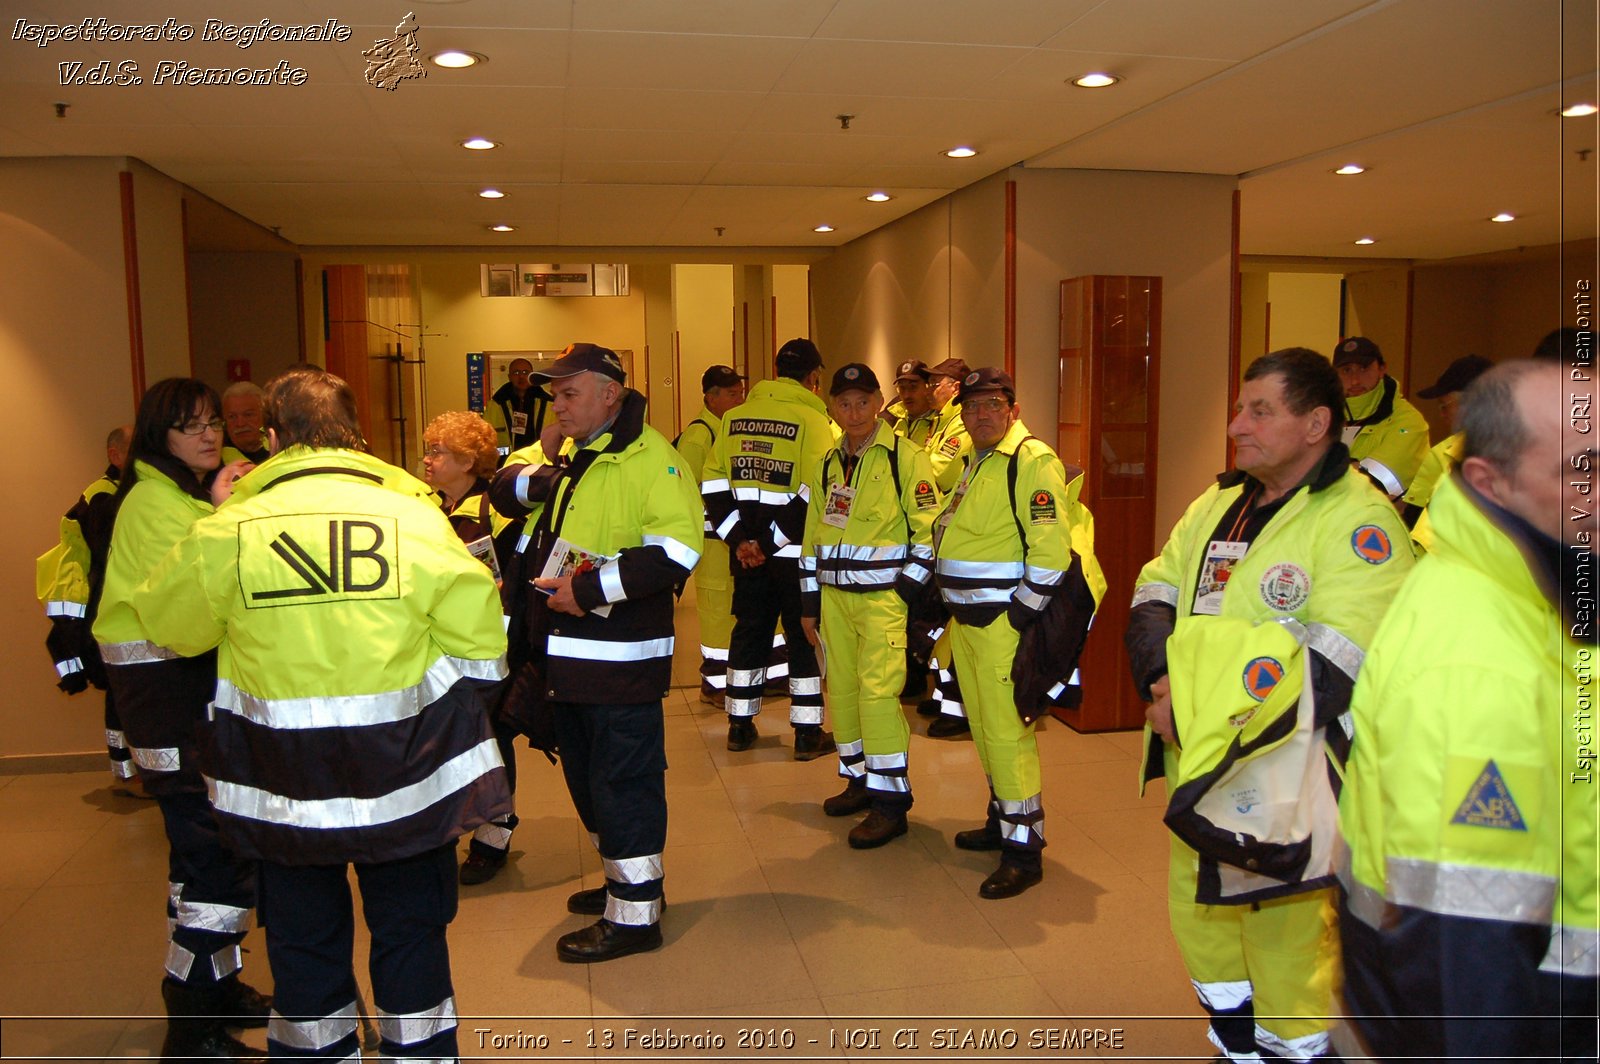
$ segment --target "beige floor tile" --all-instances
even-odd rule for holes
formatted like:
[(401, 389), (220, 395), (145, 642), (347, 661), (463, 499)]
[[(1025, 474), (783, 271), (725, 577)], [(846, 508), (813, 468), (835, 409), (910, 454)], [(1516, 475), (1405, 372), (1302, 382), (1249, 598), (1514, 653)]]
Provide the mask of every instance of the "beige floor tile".
[(914, 809), (909, 833), (881, 847), (865, 851), (852, 850), (845, 841), (849, 829), (860, 819), (853, 817), (826, 820), (831, 831), (824, 835), (758, 837), (753, 844), (773, 893), (800, 896), (809, 894), (845, 901), (914, 895), (945, 895), (947, 902), (960, 902), (959, 893), (938, 860), (928, 851), (928, 841), (938, 843), (937, 833), (916, 821)]
[(977, 978), (1023, 975), (1022, 963), (972, 906), (941, 891), (875, 899), (844, 900), (812, 894), (777, 894), (785, 919), (817, 985), (833, 993), (855, 989), (908, 987)]
[(46, 889), (72, 884), (100, 884), (134, 882), (166, 882), (169, 874), (168, 859), (169, 846), (160, 818), (109, 818), (92, 837), (69, 858), (49, 880)]
[(674, 794), (684, 791), (723, 787), (725, 781), (718, 767), (697, 735), (677, 732), (681, 742), (675, 747), (669, 746), (667, 750), (668, 766), (666, 781), (670, 801)]
[(1145, 744), (1144, 732), (1142, 728), (1135, 729), (1097, 733), (1103, 740), (1115, 746), (1131, 758), (1137, 760), (1144, 756)]
[[(542, 927), (491, 932), (450, 929), (449, 942), (458, 1013), (464, 1017), (516, 1017), (572, 1014), (587, 1015), (590, 1009), (589, 981), (584, 966), (562, 964), (554, 954), (558, 936), (582, 926), (582, 919), (562, 912), (560, 919), (547, 920)], [(464, 1019), (461, 1026), (465, 1030), (472, 1025)]]
[(543, 930), (566, 916), (565, 898), (583, 887), (579, 853), (572, 846), (563, 854), (520, 854), (514, 836), (511, 860), (489, 883), (460, 887), (458, 914), (451, 931), (476, 932)]
[[(949, 1026), (942, 1018), (1026, 1015), (1052, 1015), (1059, 1006), (1035, 976), (1025, 974), (992, 979), (978, 979), (882, 990), (864, 990), (848, 994), (824, 994), (823, 1004), (829, 1014), (837, 1018), (852, 1017), (860, 1019), (863, 1025), (875, 1019), (879, 1026), (894, 1026), (896, 1020), (927, 1030), (934, 1026)], [(925, 1034), (919, 1037), (919, 1046), (926, 1046), (929, 1040)]]
[[(749, 840), (740, 839), (726, 842), (669, 846), (664, 854), (665, 888), (670, 905), (706, 903), (719, 910), (770, 903), (768, 879)], [(597, 875), (594, 885), (599, 886), (601, 881)]]
[[(124, 1041), (124, 1033), (132, 1022), (164, 1030), (164, 1022), (132, 1021), (122, 1017), (100, 1018), (56, 1018), (32, 1020), (7, 1017), (4, 1030), (4, 1052), (7, 1059), (36, 1059), (74, 1057), (93, 1060), (125, 1055), (149, 1055), (159, 1049), (161, 1037), (158, 1032), (150, 1050), (131, 1049), (125, 1054), (116, 1048)], [(8, 1001), (6, 1012), (15, 1011)]]
[[(42, 885), (58, 872), (75, 853), (89, 842), (100, 826), (92, 822), (80, 822), (82, 826), (72, 829), (50, 825), (49, 819), (0, 817), (0, 824), (11, 830), (0, 831), (0, 853), (6, 854), (6, 860), (0, 862), (0, 889), (35, 888)], [(41, 829), (19, 831), (15, 828), (36, 828)]]
[(709, 788), (681, 791), (669, 796), (667, 848), (668, 853), (679, 845), (689, 846), (713, 843), (744, 841), (747, 837), (739, 816), (730, 805), (725, 794)]
[(749, 836), (758, 839), (798, 836), (815, 837), (832, 837), (838, 822), (822, 813), (821, 802), (839, 789), (838, 777), (828, 777), (817, 770), (815, 780), (760, 787), (728, 787), (727, 800)]
[(1042, 765), (1075, 765), (1093, 762), (1120, 761), (1130, 760), (1126, 751), (1109, 742), (1102, 735), (1078, 733), (1064, 723), (1047, 718), (1038, 725), (1036, 732)]
[[(137, 969), (158, 970), (168, 934), (164, 916), (165, 883), (133, 883), (110, 891), (104, 884), (67, 885), (36, 891), (0, 929), (0, 969), (11, 978), (25, 977), (33, 961), (48, 958), (50, 962), (102, 962), (108, 949), (115, 949)], [(110, 973), (115, 970), (96, 963), (93, 969)]]
[(1140, 808), (1131, 810), (1113, 810), (1069, 814), (1070, 822), (1102, 847), (1127, 870), (1136, 873), (1152, 872), (1165, 875), (1169, 858), (1169, 833), (1161, 818), (1161, 810)]
[(1138, 792), (1137, 770), (1133, 761), (1122, 759), (1114, 761), (1083, 763), (1060, 775), (1051, 777), (1050, 799), (1059, 807), (1072, 809), (1075, 813), (1144, 808), (1148, 808), (1158, 817), (1165, 804), (1165, 795), (1161, 787), (1150, 787), (1142, 799)]
[(776, 903), (723, 909), (710, 902), (672, 903), (663, 921), (664, 947), (660, 950), (589, 967), (595, 1015), (691, 1015), (703, 1008), (740, 1005), (745, 1002), (789, 1000), (818, 993)]
[(4, 925), (22, 906), (35, 892), (38, 888), (28, 887), (0, 889), (0, 926)]
[(1096, 965), (1120, 957), (1166, 955), (1172, 946), (1165, 900), (1134, 875), (1112, 876), (1097, 882), (1067, 870), (1050, 869), (1042, 883), (1015, 899), (983, 904), (979, 910), (1030, 972), (1047, 972), (1071, 966)]

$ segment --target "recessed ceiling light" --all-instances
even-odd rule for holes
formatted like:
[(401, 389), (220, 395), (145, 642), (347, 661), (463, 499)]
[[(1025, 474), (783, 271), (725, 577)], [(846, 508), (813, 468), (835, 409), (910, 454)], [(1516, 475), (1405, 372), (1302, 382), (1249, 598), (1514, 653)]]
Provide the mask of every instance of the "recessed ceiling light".
[(1358, 164), (1350, 163), (1331, 171), (1335, 174), (1344, 176), (1357, 175), (1365, 172), (1365, 168)]
[(1517, 217), (1507, 212), (1500, 212), (1488, 219), (1492, 222), (1502, 223), (1514, 221)]
[(814, 227), (813, 231), (817, 233), (829, 233), (834, 231), (834, 226), (823, 224), (818, 226)]
[(1582, 102), (1567, 106), (1558, 112), (1563, 117), (1587, 117), (1595, 114), (1600, 111), (1594, 103)]
[(515, 231), (516, 227), (514, 226), (502, 223), (487, 227), (494, 232), (500, 232), (502, 233)]
[(503, 198), (507, 195), (503, 191), (492, 188), (485, 188), (477, 194), (480, 198), (491, 199), (498, 199)]
[(1355, 244), (1360, 245), (1371, 245), (1376, 243), (1376, 239), (1369, 237), (1363, 237), (1354, 241)]
[(876, 191), (864, 197), (867, 201), (876, 203), (887, 202), (893, 198), (890, 194), (880, 191)]
[(1120, 77), (1102, 72), (1091, 72), (1071, 79), (1071, 84), (1078, 87), (1093, 88), (1107, 87), (1121, 81)]
[(499, 146), (497, 142), (483, 137), (473, 137), (460, 142), (462, 147), (472, 150), (487, 150), (495, 148)]
[(961, 159), (973, 157), (978, 154), (977, 150), (969, 146), (957, 146), (942, 153), (950, 158)]
[(434, 54), (429, 57), (430, 61), (440, 67), (456, 69), (470, 67), (486, 61), (486, 57), (480, 54), (461, 50), (446, 50)]

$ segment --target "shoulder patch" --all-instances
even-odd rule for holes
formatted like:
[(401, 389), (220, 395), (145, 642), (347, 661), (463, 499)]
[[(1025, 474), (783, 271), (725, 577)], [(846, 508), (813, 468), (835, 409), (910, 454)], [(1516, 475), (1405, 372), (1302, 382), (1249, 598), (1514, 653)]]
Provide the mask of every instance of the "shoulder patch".
[(1042, 489), (1035, 492), (1031, 497), (1029, 505), (1030, 523), (1035, 524), (1053, 524), (1057, 522), (1057, 512), (1054, 498), (1051, 492)]
[(1284, 667), (1277, 659), (1265, 656), (1252, 659), (1245, 667), (1242, 678), (1245, 691), (1253, 699), (1258, 702), (1264, 702), (1284, 676)]
[(952, 456), (958, 453), (961, 447), (962, 440), (959, 434), (949, 436), (944, 440), (940, 446), (941, 451)]
[(1268, 568), (1263, 575), (1259, 587), (1262, 600), (1271, 609), (1281, 612), (1292, 612), (1299, 609), (1308, 601), (1311, 588), (1311, 579), (1303, 568), (1294, 564), (1285, 562), (1276, 564)]
[(928, 509), (936, 506), (938, 501), (937, 495), (931, 482), (924, 480), (920, 480), (915, 484), (914, 491), (915, 504), (920, 509)]
[(1491, 758), (1471, 786), (1451, 820), (1452, 824), (1527, 832), (1527, 826), (1503, 776)]
[(1387, 533), (1377, 525), (1368, 524), (1359, 527), (1352, 533), (1350, 542), (1354, 553), (1365, 562), (1375, 565), (1387, 562), (1392, 555), (1392, 544)]

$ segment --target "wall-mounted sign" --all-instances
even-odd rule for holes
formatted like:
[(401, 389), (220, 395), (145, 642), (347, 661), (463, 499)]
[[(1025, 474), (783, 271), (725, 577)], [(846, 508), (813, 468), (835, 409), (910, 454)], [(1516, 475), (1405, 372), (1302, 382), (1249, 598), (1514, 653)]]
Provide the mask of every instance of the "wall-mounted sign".
[(623, 264), (498, 263), (481, 265), (480, 294), (485, 297), (538, 296), (625, 296), (629, 294), (627, 265)]

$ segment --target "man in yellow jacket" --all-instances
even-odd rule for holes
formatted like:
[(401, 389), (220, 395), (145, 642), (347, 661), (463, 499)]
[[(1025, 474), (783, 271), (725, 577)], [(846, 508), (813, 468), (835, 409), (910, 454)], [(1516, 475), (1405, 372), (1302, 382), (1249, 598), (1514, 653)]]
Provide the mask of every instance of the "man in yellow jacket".
[(1430, 448), (1428, 421), (1399, 391), (1398, 382), (1387, 374), (1386, 363), (1376, 342), (1360, 336), (1345, 339), (1338, 346), (1332, 363), (1340, 375), (1346, 398), (1342, 439), (1348, 448), (1350, 459), (1394, 501), (1403, 497)]
[(1367, 653), (1352, 705), (1355, 739), (1340, 809), (1349, 858), (1341, 870), (1346, 998), (1365, 1053), (1379, 1059), (1595, 1059), (1597, 982), (1600, 977), (1596, 831), (1600, 813), (1594, 769), (1593, 713), (1595, 664), (1593, 612), (1594, 519), (1573, 523), (1570, 502), (1592, 515), (1592, 504), (1563, 483), (1593, 474), (1590, 436), (1562, 431), (1568, 387), (1562, 365), (1518, 360), (1488, 371), (1462, 399), (1463, 459), (1429, 504), (1434, 543), (1390, 608)]
[(960, 387), (961, 418), (973, 450), (935, 526), (935, 582), (951, 616), (949, 633), (980, 761), (992, 789), (985, 825), (955, 835), (957, 848), (1000, 852), (1000, 866), (982, 882), (978, 894), (985, 899), (1009, 898), (1042, 881), (1043, 818), (1041, 770), (1032, 720), (1023, 721), (1015, 697), (1014, 668), (1023, 631), (1038, 622), (1056, 597), (1076, 590), (1098, 566), (1074, 552), (1074, 529), (1087, 515), (1077, 500), (1078, 477), (1069, 486), (1062, 463), (1048, 445), (1028, 435), (1020, 420), (1014, 383), (1002, 369), (984, 368), (968, 373)]
[(317, 368), (296, 368), (273, 380), (267, 390), (267, 424), (275, 455), (234, 484), (231, 500), (192, 528), (132, 596), (132, 607), (152, 639), (184, 656), (217, 650), (217, 692), (201, 737), (209, 796), (224, 837), (243, 858), (260, 862), (260, 902), (276, 993), (267, 1035), (273, 1054), (345, 1059), (358, 1053), (357, 988), (352, 969), (353, 919), (347, 865), (354, 864), (370, 935), (372, 990), (383, 1055), (439, 1059), (457, 1056), (456, 1013), (445, 930), (456, 912), (456, 838), (510, 809), (503, 768), (486, 712), (485, 692), (505, 676), (505, 640), (494, 579), (467, 551), (421, 481), (362, 452), (354, 395), (344, 381)]
[(904, 684), (907, 606), (931, 580), (933, 518), (940, 504), (930, 464), (923, 449), (903, 439), (878, 418), (884, 400), (874, 371), (854, 362), (836, 370), (830, 386), (831, 408), (844, 436), (824, 458), (809, 505), (801, 566), (802, 622), (808, 642), (824, 645), (832, 673), (829, 685), (844, 791), (822, 803), (826, 815), (843, 816), (868, 810), (868, 816), (848, 834), (851, 848), (875, 848), (906, 832), (912, 798), (907, 761), (909, 730), (896, 698)]
[[(1146, 777), (1166, 775), (1169, 801), (1176, 799), (1186, 735), (1174, 727), (1174, 708), (1182, 720), (1203, 721), (1208, 736), (1244, 728), (1250, 711), (1236, 712), (1237, 700), (1173, 705), (1177, 695), (1217, 679), (1198, 674), (1207, 657), (1183, 656), (1190, 671), (1169, 675), (1169, 637), (1224, 624), (1243, 631), (1260, 629), (1260, 650), (1242, 649), (1233, 687), (1258, 707), (1287, 673), (1279, 648), (1284, 628), (1305, 630), (1317, 724), (1324, 729), (1325, 770), (1335, 772), (1348, 751), (1348, 731), (1340, 725), (1366, 644), (1413, 562), (1404, 526), (1389, 501), (1350, 462), (1340, 434), (1344, 402), (1339, 376), (1323, 355), (1295, 347), (1260, 357), (1247, 369), (1228, 431), (1236, 446), (1236, 466), (1190, 505), (1157, 557), (1138, 575), (1126, 637), (1135, 683), (1149, 701)], [(1172, 835), (1168, 898), (1172, 929), (1198, 996), (1211, 1018), (1210, 1039), (1230, 1060), (1252, 1061), (1267, 1053), (1301, 1062), (1326, 1054), (1338, 965), (1331, 898), (1331, 866), (1313, 877), (1247, 885), (1253, 890), (1220, 897), (1215, 880), (1249, 880), (1251, 871), (1226, 863), (1227, 849), (1200, 853)]]

